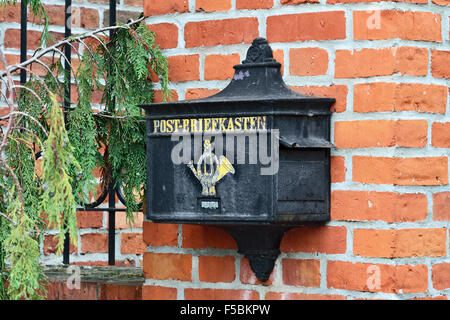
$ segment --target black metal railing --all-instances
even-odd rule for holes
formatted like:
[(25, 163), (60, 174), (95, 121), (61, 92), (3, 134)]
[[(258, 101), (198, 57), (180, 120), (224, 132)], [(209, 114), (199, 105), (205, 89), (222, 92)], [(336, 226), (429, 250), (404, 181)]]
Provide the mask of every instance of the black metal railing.
[[(115, 186), (114, 180), (105, 185), (99, 197), (94, 202), (87, 204), (82, 204), (76, 211), (108, 211), (108, 265), (115, 265), (115, 213), (119, 211), (126, 211), (126, 208), (116, 208), (116, 195), (120, 202), (125, 206), (125, 199), (121, 190), (120, 186)], [(66, 57), (65, 62), (65, 80), (68, 85), (65, 86), (64, 96), (64, 107), (70, 107), (71, 99), (71, 65), (71, 45), (66, 45), (64, 49), (64, 53)], [(20, 56), (20, 62), (26, 61), (27, 57), (27, 6), (21, 0), (21, 23)], [(72, 35), (71, 24), (71, 18), (72, 0), (65, 0), (65, 37), (69, 37)], [(69, 234), (66, 233), (64, 242), (63, 259), (63, 264), (70, 264), (70, 241)], [(112, 26), (116, 24), (116, 0), (109, 0), (109, 25)], [(20, 80), (21, 84), (25, 84), (27, 76), (26, 70), (22, 68), (20, 72)], [(99, 207), (105, 200), (108, 195), (108, 208)], [(114, 30), (110, 30), (110, 38), (114, 38)]]

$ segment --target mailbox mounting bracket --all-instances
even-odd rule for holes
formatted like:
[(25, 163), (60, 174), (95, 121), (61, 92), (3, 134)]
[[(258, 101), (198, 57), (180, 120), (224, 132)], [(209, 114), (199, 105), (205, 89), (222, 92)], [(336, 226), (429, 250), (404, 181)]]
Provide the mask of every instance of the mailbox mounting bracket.
[(292, 227), (263, 226), (229, 226), (221, 226), (220, 228), (224, 230), (230, 234), (236, 242), (238, 246), (238, 253), (243, 254), (249, 261), (251, 269), (259, 280), (263, 282), (267, 280), (272, 272), (276, 260), (280, 253), (279, 247), (284, 233)]

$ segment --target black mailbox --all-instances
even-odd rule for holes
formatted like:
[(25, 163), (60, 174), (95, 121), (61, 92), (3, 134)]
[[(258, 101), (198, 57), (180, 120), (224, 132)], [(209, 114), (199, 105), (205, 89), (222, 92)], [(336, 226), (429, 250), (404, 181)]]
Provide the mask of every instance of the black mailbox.
[(238, 244), (239, 252), (247, 257), (254, 272), (260, 280), (268, 279), (279, 252), (279, 245), (283, 235), (289, 228), (307, 223), (329, 221), (330, 214), (330, 107), (336, 101), (331, 98), (306, 97), (298, 94), (288, 88), (283, 81), (280, 71), (281, 64), (273, 59), (272, 50), (265, 39), (259, 38), (254, 40), (242, 64), (234, 66), (235, 74), (229, 85), (216, 95), (203, 99), (142, 105), (146, 111), (147, 127), (147, 171), (146, 218), (155, 222), (198, 224), (209, 224), (222, 228), (231, 234)]

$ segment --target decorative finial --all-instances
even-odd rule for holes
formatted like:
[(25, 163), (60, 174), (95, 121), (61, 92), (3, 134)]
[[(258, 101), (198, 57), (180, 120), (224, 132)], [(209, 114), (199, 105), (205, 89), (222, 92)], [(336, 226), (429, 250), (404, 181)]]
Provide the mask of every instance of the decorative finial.
[(268, 41), (264, 38), (257, 38), (253, 40), (252, 44), (248, 50), (246, 58), (241, 64), (258, 63), (271, 62), (275, 62), (273, 55), (272, 50), (268, 43)]

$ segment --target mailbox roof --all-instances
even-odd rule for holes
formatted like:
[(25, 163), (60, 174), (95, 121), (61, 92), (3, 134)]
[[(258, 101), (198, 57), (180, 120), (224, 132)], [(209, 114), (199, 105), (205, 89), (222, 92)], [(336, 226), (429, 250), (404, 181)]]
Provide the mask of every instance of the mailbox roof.
[(247, 53), (247, 58), (240, 65), (234, 65), (235, 73), (229, 85), (218, 93), (208, 97), (199, 99), (157, 103), (139, 105), (147, 110), (150, 117), (172, 114), (185, 113), (215, 113), (240, 111), (244, 113), (250, 112), (273, 113), (293, 113), (305, 114), (329, 113), (330, 106), (335, 102), (335, 98), (322, 98), (301, 95), (287, 87), (282, 78), (280, 70), (282, 65), (273, 58), (272, 50), (265, 39), (259, 38), (254, 40), (252, 45)]

